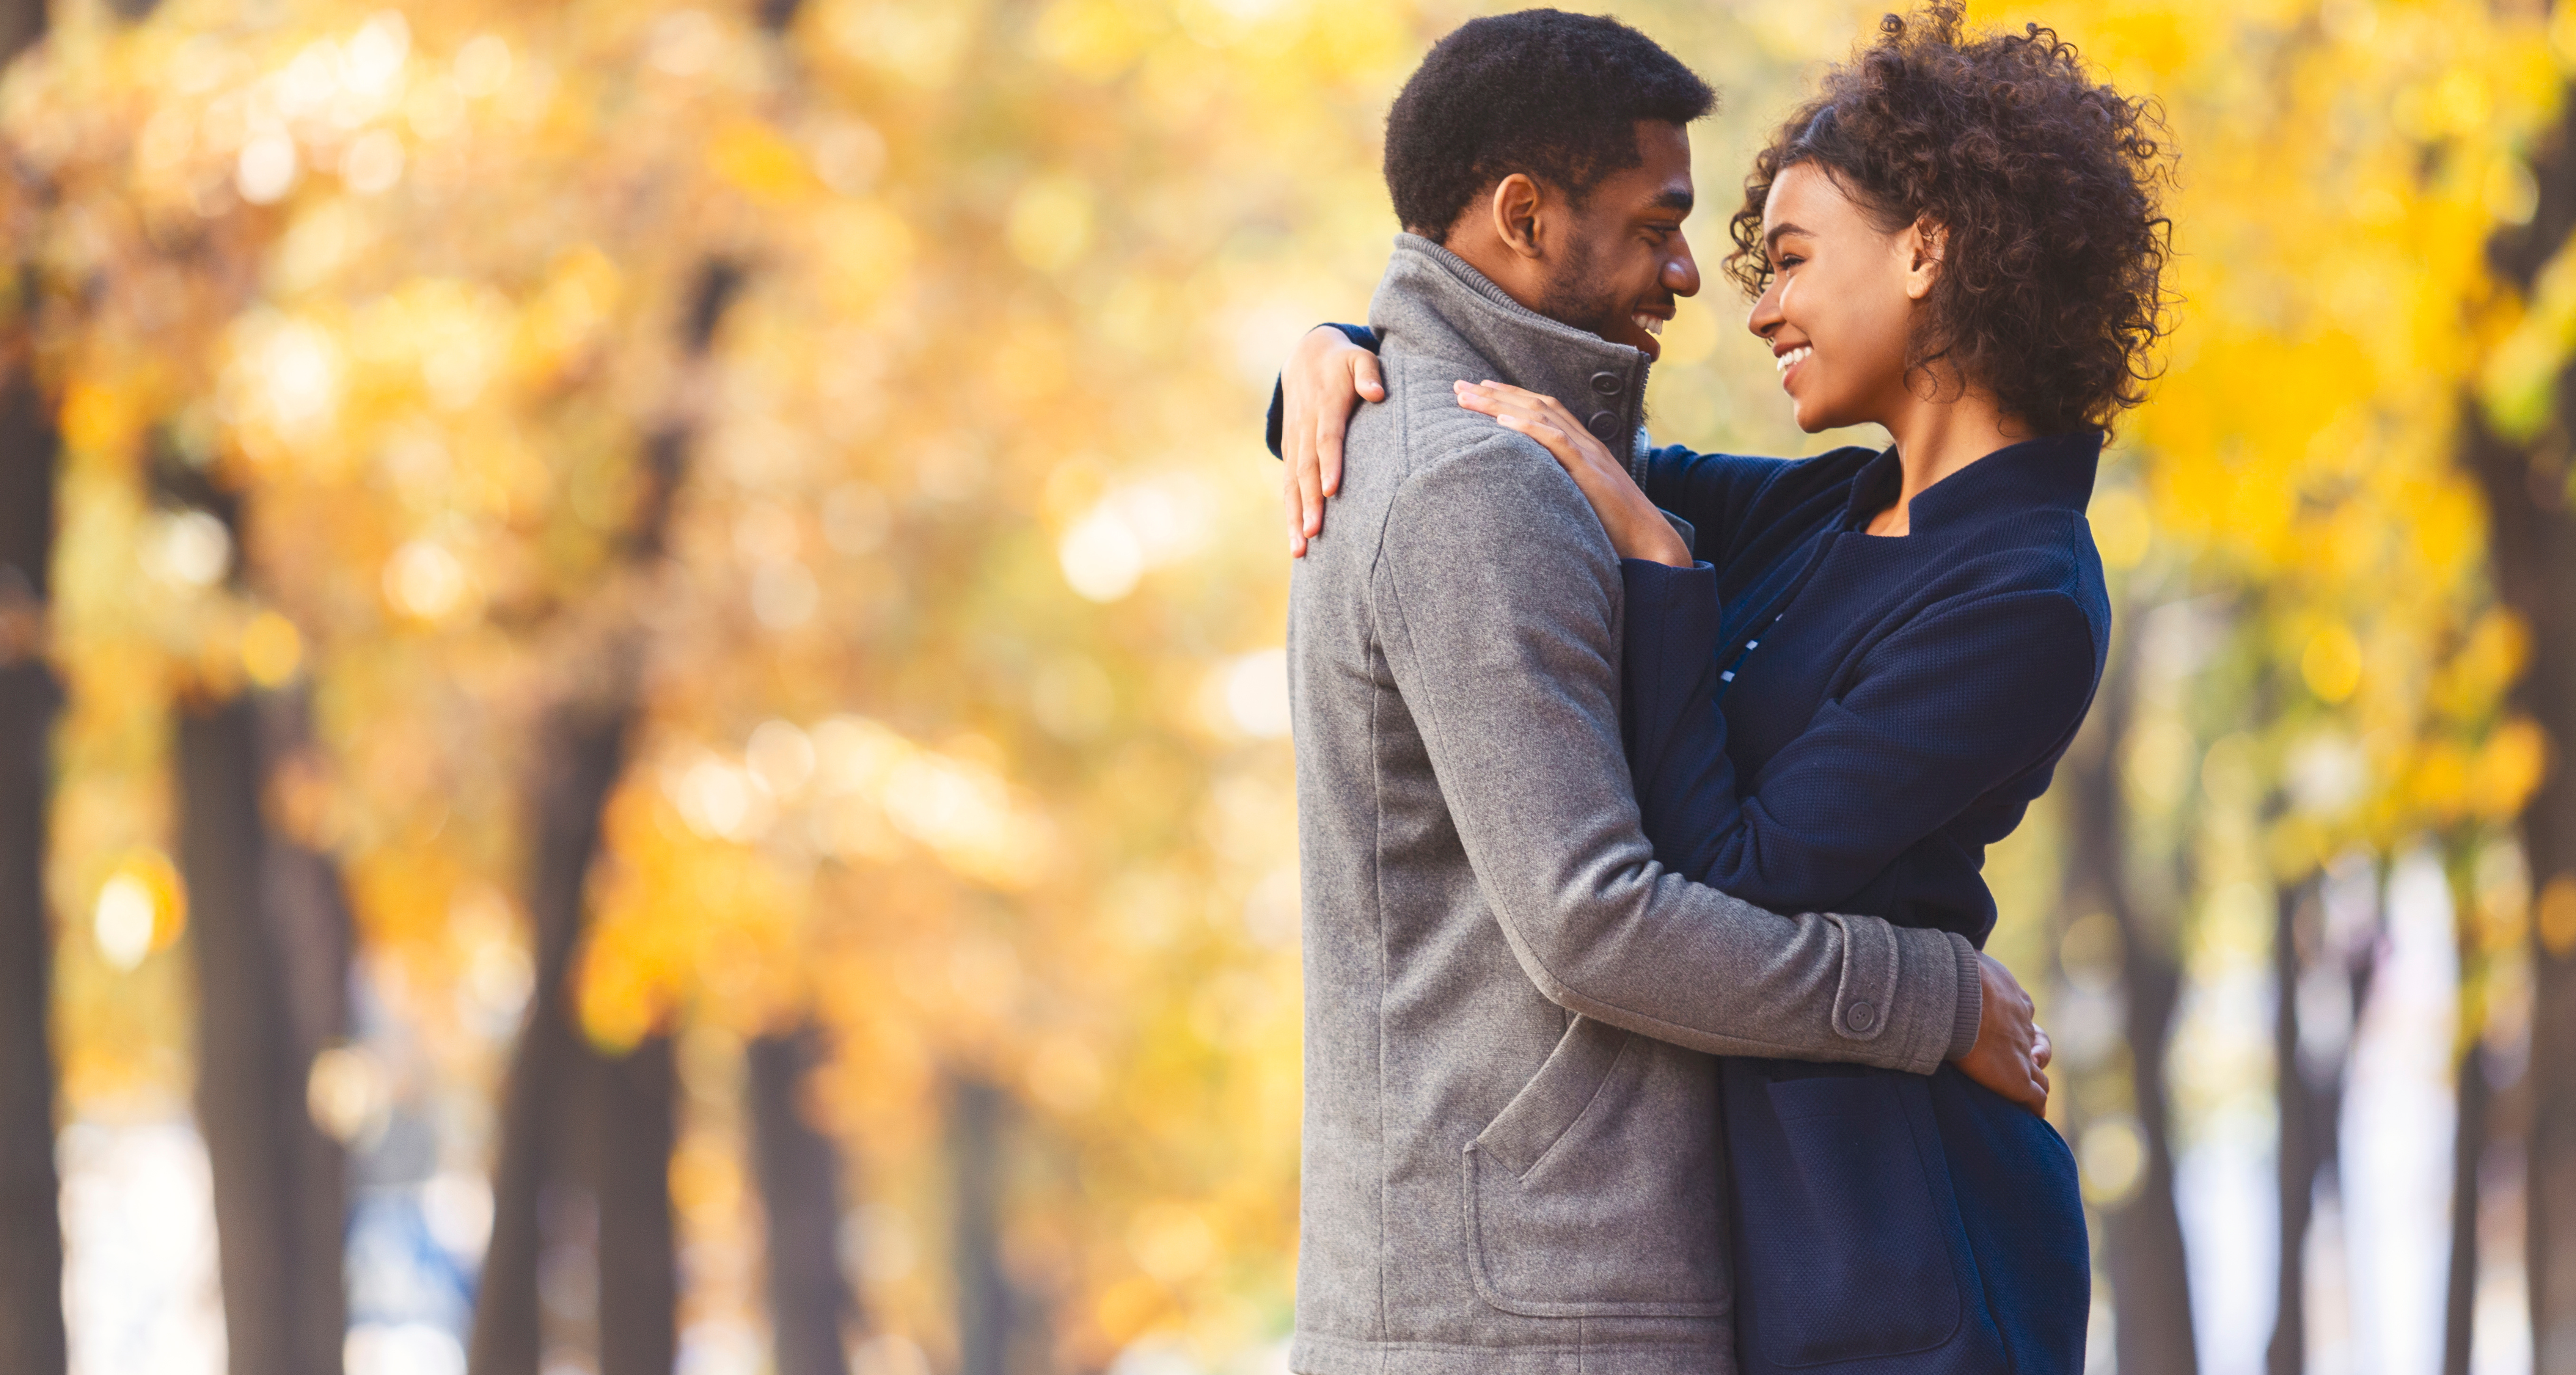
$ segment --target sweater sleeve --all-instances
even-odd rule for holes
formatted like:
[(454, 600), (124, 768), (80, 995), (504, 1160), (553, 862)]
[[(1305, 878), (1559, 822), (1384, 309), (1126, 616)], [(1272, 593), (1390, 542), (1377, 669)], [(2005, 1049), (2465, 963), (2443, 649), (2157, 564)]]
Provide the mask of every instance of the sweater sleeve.
[(1687, 521), (1695, 532), (1692, 545), (1694, 558), (1722, 567), (1759, 489), (1793, 460), (1698, 452), (1678, 444), (1652, 450), (1647, 454), (1645, 491), (1656, 506)]
[[(1267, 414), (1267, 447), (1275, 459), (1283, 458), (1282, 439), (1284, 412), (1284, 385), (1275, 378), (1274, 391)], [(1374, 330), (1366, 326), (1338, 323), (1332, 323), (1327, 326), (1340, 332), (1353, 343), (1374, 353), (1380, 349), (1380, 341)]]
[(1777, 911), (1833, 910), (1903, 852), (1995, 787), (2054, 756), (2079, 724), (2091, 698), (2092, 633), (2078, 605), (2060, 591), (2022, 591), (1981, 597), (1919, 616), (1867, 654), (1852, 690), (1821, 705), (1806, 728), (1750, 779), (1740, 777), (1727, 750), (1726, 722), (1716, 703), (1721, 683), (1715, 574), (1705, 563), (1688, 569), (1624, 559), (1623, 726), (1644, 828), (1659, 861), (1685, 876)]

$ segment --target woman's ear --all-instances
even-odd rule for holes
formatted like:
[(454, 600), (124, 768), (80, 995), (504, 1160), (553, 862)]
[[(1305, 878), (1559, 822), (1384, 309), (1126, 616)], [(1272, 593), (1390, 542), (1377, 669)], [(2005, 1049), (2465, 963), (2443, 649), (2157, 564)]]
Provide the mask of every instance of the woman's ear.
[(1938, 276), (1946, 248), (1946, 227), (1927, 218), (1919, 219), (1905, 231), (1905, 252), (1908, 264), (1905, 276), (1905, 289), (1909, 299), (1920, 301), (1927, 296)]
[(1495, 234), (1512, 252), (1524, 258), (1537, 259), (1543, 256), (1539, 224), (1542, 195), (1535, 181), (1526, 174), (1515, 172), (1503, 178), (1494, 189), (1489, 202)]

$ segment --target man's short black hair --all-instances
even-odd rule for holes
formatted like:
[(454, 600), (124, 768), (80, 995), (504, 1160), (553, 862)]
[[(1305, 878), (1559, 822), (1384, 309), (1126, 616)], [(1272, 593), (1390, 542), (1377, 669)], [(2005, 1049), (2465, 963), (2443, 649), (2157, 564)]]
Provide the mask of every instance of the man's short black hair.
[(1439, 41), (1399, 94), (1389, 113), (1383, 170), (1399, 220), (1408, 230), (1440, 242), (1477, 193), (1516, 171), (1566, 191), (1577, 204), (1606, 176), (1640, 164), (1635, 124), (1648, 119), (1686, 126), (1712, 110), (1716, 93), (1692, 71), (1646, 36), (1608, 17), (1535, 9), (1471, 20)]

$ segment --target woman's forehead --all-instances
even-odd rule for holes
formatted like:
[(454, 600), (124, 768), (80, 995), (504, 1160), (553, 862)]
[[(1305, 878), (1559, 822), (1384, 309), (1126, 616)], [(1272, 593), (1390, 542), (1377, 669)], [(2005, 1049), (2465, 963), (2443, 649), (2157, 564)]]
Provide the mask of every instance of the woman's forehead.
[(1821, 164), (1806, 160), (1784, 169), (1774, 180), (1766, 198), (1763, 223), (1766, 236), (1779, 232), (1817, 232), (1857, 219), (1857, 210), (1831, 174)]

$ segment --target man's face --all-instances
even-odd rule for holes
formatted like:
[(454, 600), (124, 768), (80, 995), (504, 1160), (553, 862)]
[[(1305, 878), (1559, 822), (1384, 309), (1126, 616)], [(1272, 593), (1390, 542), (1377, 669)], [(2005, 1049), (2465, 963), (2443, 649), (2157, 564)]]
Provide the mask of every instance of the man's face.
[(1641, 121), (1636, 125), (1641, 164), (1610, 174), (1593, 188), (1580, 207), (1563, 210), (1570, 223), (1569, 247), (1546, 282), (1537, 309), (1546, 316), (1658, 357), (1661, 349), (1656, 335), (1676, 311), (1676, 297), (1696, 295), (1701, 278), (1681, 226), (1695, 201), (1687, 129), (1663, 121)]

